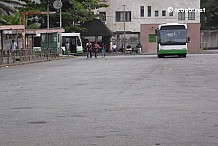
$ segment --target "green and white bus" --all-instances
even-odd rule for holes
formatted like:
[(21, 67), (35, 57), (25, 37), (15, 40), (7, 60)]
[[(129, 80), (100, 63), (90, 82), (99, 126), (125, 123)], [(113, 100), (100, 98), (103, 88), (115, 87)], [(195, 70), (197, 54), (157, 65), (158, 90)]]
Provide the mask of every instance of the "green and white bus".
[(187, 43), (189, 42), (189, 38), (187, 36), (187, 24), (169, 23), (165, 24), (162, 24), (158, 26), (158, 29), (156, 29), (157, 43), (157, 54), (159, 58), (163, 58), (164, 56), (171, 55), (178, 55), (178, 57), (186, 57), (186, 55), (188, 52)]
[(61, 43), (62, 41), (61, 45), (62, 43), (61, 47), (64, 53), (66, 51), (65, 48), (65, 44), (68, 42), (70, 44), (70, 48), (68, 49), (70, 49), (68, 53), (71, 54), (79, 54), (83, 53), (82, 41), (80, 35), (80, 33), (61, 33), (61, 38), (62, 36)]
[[(82, 41), (80, 35), (80, 33), (61, 33), (61, 46), (60, 46), (62, 50), (62, 54), (82, 54), (83, 52)], [(42, 38), (41, 33), (40, 35), (34, 36), (33, 39), (33, 49), (39, 51), (41, 51), (42, 45)], [(69, 52), (66, 52), (65, 45), (68, 42), (70, 45)], [(45, 45), (48, 42), (44, 42)], [(57, 40), (59, 40), (58, 38)]]

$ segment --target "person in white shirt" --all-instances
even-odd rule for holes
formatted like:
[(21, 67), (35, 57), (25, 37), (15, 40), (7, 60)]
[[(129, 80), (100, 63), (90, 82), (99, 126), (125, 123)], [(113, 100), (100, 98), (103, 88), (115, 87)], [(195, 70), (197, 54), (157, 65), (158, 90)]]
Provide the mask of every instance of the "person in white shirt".
[(10, 51), (13, 53), (15, 53), (17, 46), (17, 44), (13, 39), (10, 47)]
[(13, 39), (10, 47), (10, 51), (9, 55), (12, 56), (13, 62), (14, 64), (15, 60), (16, 52), (17, 47), (18, 47), (16, 42), (15, 42)]
[(113, 52), (116, 52), (117, 54), (117, 45), (114, 43), (112, 46)]

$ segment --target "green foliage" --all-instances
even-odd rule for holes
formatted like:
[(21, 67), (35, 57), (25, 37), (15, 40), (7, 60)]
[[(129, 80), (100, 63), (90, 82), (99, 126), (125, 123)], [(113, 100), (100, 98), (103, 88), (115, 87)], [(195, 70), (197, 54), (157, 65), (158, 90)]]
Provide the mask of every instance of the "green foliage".
[(20, 13), (16, 13), (12, 15), (5, 15), (1, 14), (0, 17), (0, 25), (21, 25), (21, 22)]
[(31, 29), (39, 29), (40, 27), (37, 23), (33, 23), (27, 26), (29, 27), (26, 28)]
[(205, 8), (206, 10), (206, 12), (205, 13), (201, 13), (201, 25), (202, 29), (218, 29), (218, 2), (217, 0), (202, 0), (201, 3), (201, 8)]
[(22, 6), (26, 3), (22, 2), (22, 0), (0, 0), (0, 15), (9, 15), (13, 14), (17, 12), (17, 8), (14, 6), (12, 5), (16, 5), (19, 6), (17, 7)]
[[(98, 3), (98, 0), (62, 0), (63, 6), (61, 10), (62, 10), (62, 26), (66, 31), (67, 32), (80, 32), (84, 30), (85, 29), (80, 26), (85, 22), (89, 21), (97, 17), (90, 11), (95, 9), (97, 8), (106, 7), (107, 7), (107, 5)], [(30, 0), (25, 0), (26, 4), (20, 11), (36, 11), (47, 12), (47, 6), (49, 6), (49, 11), (58, 12), (55, 14), (50, 14), (50, 24), (49, 22), (50, 27), (59, 27), (60, 25), (60, 17), (59, 10), (57, 10), (53, 8), (53, 4), (54, 0), (49, 0), (49, 4), (47, 0), (41, 0), (41, 1), (40, 5)], [(38, 22), (41, 24), (40, 28), (46, 28), (47, 26), (47, 16), (45, 15), (37, 15), (39, 18)], [(33, 21), (27, 23), (30, 24), (35, 23), (35, 22), (34, 18)], [(33, 17), (36, 15), (30, 15), (28, 17)]]

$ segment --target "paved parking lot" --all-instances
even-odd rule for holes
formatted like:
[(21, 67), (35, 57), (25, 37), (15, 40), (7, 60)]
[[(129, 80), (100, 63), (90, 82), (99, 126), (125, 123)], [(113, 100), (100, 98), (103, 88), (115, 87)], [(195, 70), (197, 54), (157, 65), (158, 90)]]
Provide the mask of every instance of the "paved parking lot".
[(218, 146), (218, 73), (218, 55), (214, 54), (195, 55), (188, 55), (187, 58), (158, 58), (152, 55), (142, 55), (110, 56), (105, 59), (100, 58), (96, 59), (85, 59), (85, 57), (80, 57), (63, 60), (0, 68), (0, 146), (90, 146), (94, 145), (101, 146), (154, 146), (158, 145), (165, 146)]

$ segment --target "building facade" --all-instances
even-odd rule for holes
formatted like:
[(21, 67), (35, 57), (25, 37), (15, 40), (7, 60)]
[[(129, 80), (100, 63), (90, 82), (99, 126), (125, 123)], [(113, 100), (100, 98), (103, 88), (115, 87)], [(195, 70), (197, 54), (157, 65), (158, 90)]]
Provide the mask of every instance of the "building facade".
[(117, 43), (118, 47), (130, 45), (134, 47), (140, 42), (142, 46), (142, 51), (145, 53), (156, 53), (156, 43), (153, 42), (151, 43), (148, 42), (148, 34), (154, 34), (156, 29), (159, 24), (168, 23), (184, 23), (188, 24), (188, 36), (190, 37), (191, 41), (188, 46), (190, 53), (198, 52), (200, 49), (200, 13), (205, 11), (205, 9), (200, 9), (200, 0), (182, 0), (174, 0), (170, 1), (166, 0), (161, 1), (157, 0), (134, 0), (136, 1), (128, 0), (98, 0), (102, 3), (105, 3), (109, 5), (109, 7), (96, 10), (96, 13), (99, 13), (101, 16), (101, 20), (113, 31), (115, 35), (112, 40), (113, 43)]

